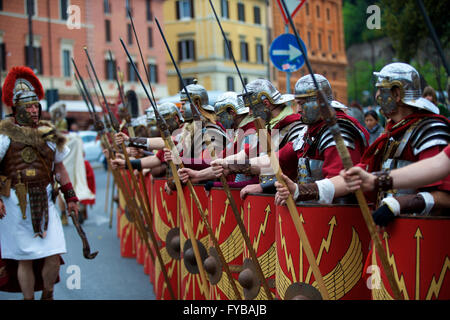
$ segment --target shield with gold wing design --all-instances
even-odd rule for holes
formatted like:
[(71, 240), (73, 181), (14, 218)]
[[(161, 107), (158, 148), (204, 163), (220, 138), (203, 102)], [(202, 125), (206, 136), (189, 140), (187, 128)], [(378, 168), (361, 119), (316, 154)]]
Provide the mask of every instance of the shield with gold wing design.
[[(204, 291), (201, 280), (192, 245), (188, 235), (184, 220), (180, 211), (180, 234), (182, 253), (181, 271), (180, 294), (180, 299), (185, 300), (204, 300), (209, 298)], [(209, 246), (209, 238), (207, 230), (195, 203), (192, 195), (188, 187), (184, 187), (183, 191), (186, 200), (195, 238), (196, 238), (202, 260), (203, 262), (207, 257), (207, 249)], [(194, 185), (194, 188), (205, 214), (208, 215), (208, 200), (203, 185)]]
[[(211, 227), (223, 253), (225, 259), (234, 278), (237, 285), (238, 289), (242, 289), (237, 281), (239, 273), (243, 263), (243, 238), (238, 226), (233, 212), (226, 194), (223, 189), (213, 188), (210, 193), (209, 200), (209, 213)], [(231, 284), (223, 269), (218, 255), (210, 252), (209, 256), (205, 262), (205, 269), (210, 280), (211, 288), (211, 299), (220, 300), (231, 300), (236, 298)], [(231, 189), (231, 193), (241, 214), (241, 220), (243, 213), (242, 201), (239, 194), (240, 189)], [(209, 248), (211, 250), (216, 248)], [(241, 290), (241, 297), (243, 295)]]
[[(406, 300), (450, 300), (450, 217), (424, 217), (403, 215), (389, 224), (380, 235), (390, 264), (402, 296)], [(375, 249), (370, 251), (367, 261), (368, 277), (367, 282), (372, 290), (372, 299), (377, 300), (389, 300), (393, 299), (392, 291)]]
[[(180, 243), (179, 228), (180, 224), (179, 209), (179, 204), (176, 192), (169, 195), (164, 191), (164, 186), (167, 180), (163, 178), (152, 178), (152, 183), (154, 214), (154, 220), (155, 234), (157, 241), (160, 246), (160, 252), (172, 287), (177, 298), (179, 298), (180, 270), (181, 263), (180, 256)], [(155, 267), (155, 295), (158, 300), (162, 299), (167, 300), (171, 299), (160, 265), (156, 262)]]
[[(370, 292), (362, 276), (364, 263), (364, 259), (368, 252), (370, 237), (359, 207), (351, 205), (319, 206), (315, 205), (305, 204), (297, 207), (298, 212), (327, 289), (330, 299), (334, 300), (343, 299), (370, 299)], [(291, 299), (297, 296), (302, 296), (308, 299), (315, 299), (318, 287), (317, 281), (315, 280), (303, 247), (289, 212), (286, 206), (276, 206), (276, 249), (277, 255), (276, 280), (277, 294), (280, 299)]]
[[(128, 258), (136, 258), (136, 230), (134, 223), (127, 217), (126, 210), (128, 210), (127, 205), (127, 200), (121, 190), (119, 190), (119, 200), (117, 216), (119, 217), (119, 230), (120, 242), (121, 256)], [(127, 173), (123, 169), (119, 173), (127, 179), (128, 178)]]
[[(276, 262), (275, 239), (275, 208), (273, 195), (254, 195), (250, 194), (245, 199), (242, 204), (244, 212), (243, 221), (253, 247), (264, 275), (271, 291), (275, 297), (275, 274)], [(244, 241), (243, 262), (243, 269), (240, 274), (240, 279), (245, 280), (242, 284), (244, 288), (244, 298), (249, 299), (264, 300), (268, 299), (263, 289), (259, 278), (248, 250)]]

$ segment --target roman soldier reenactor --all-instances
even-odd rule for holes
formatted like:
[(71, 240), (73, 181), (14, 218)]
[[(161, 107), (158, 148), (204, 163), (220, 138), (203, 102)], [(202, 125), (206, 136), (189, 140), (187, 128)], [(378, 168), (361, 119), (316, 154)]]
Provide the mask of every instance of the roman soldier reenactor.
[[(308, 125), (306, 132), (303, 136), (288, 144), (279, 152), (279, 160), (283, 172), (288, 173), (297, 170), (297, 182), (302, 185), (309, 185), (308, 191), (312, 199), (303, 200), (318, 200), (319, 188), (326, 188), (327, 180), (322, 181), (317, 184), (313, 182), (326, 178), (337, 176), (343, 167), (331, 132), (322, 118), (317, 102), (317, 92), (311, 75), (306, 75), (298, 80), (295, 86), (295, 96), (302, 121)], [(341, 130), (344, 142), (349, 151), (353, 162), (358, 163), (368, 144), (369, 135), (366, 129), (354, 118), (345, 113), (346, 106), (334, 100), (331, 86), (328, 80), (322, 75), (314, 74), (320, 89), (324, 94), (329, 103), (336, 111), (337, 122)]]
[[(304, 125), (300, 120), (300, 115), (293, 112), (292, 108), (289, 104), (295, 97), (290, 94), (281, 94), (277, 88), (269, 81), (264, 79), (258, 79), (246, 84), (247, 91), (250, 95), (251, 103), (246, 102), (246, 107), (251, 108), (251, 113), (255, 116), (259, 116), (264, 119), (268, 130), (272, 135), (272, 140), (277, 142), (276, 148), (281, 149), (288, 143), (294, 141), (302, 132)], [(247, 193), (259, 193), (263, 192), (268, 193), (274, 192), (274, 186), (275, 176), (270, 170), (262, 174), (259, 170), (252, 172), (251, 158), (255, 158), (260, 155), (256, 148), (260, 145), (255, 144), (252, 148), (248, 148), (236, 154), (223, 159), (218, 159), (212, 162), (216, 176), (220, 176), (226, 168), (225, 173), (248, 173), (259, 174), (259, 183), (248, 185), (241, 190), (241, 197), (244, 198)]]
[[(227, 156), (239, 153), (240, 151), (247, 150), (257, 145), (257, 140), (256, 129), (254, 125), (254, 120), (253, 116), (249, 114), (249, 108), (245, 106), (240, 97), (234, 92), (226, 92), (219, 96), (214, 106), (215, 112), (219, 121), (227, 131), (234, 135), (230, 137), (230, 143), (217, 158), (223, 158)], [(194, 182), (198, 182), (206, 180), (216, 180), (212, 167), (198, 171), (187, 168), (183, 168), (178, 170), (181, 179), (184, 183), (189, 178)], [(229, 187), (241, 188), (249, 184), (253, 184), (258, 182), (258, 176), (241, 173), (234, 175), (228, 175)], [(207, 181), (205, 187), (208, 191), (212, 187), (222, 187), (220, 182)]]
[(56, 193), (53, 187), (55, 181), (59, 183), (69, 210), (78, 216), (78, 199), (74, 191), (68, 174), (62, 161), (69, 151), (65, 143), (65, 138), (48, 122), (40, 120), (42, 109), (39, 101), (44, 97), (44, 91), (40, 82), (31, 69), (27, 67), (13, 67), (7, 76), (3, 88), (3, 102), (12, 109), (12, 118), (0, 121), (0, 177), (1, 181), (0, 226), (1, 258), (6, 262), (9, 282), (0, 289), (7, 291), (21, 291), (25, 299), (34, 299), (34, 291), (42, 290), (42, 299), (52, 299), (54, 284), (58, 281), (61, 259), (60, 255), (66, 252), (66, 246), (61, 221), (54, 203)]
[[(393, 189), (389, 175), (389, 171), (403, 167), (418, 161), (433, 157), (442, 151), (450, 141), (450, 128), (448, 119), (440, 115), (437, 107), (431, 102), (421, 97), (420, 77), (418, 72), (410, 65), (403, 63), (392, 63), (383, 67), (381, 71), (373, 73), (378, 77), (376, 85), (377, 89), (376, 98), (381, 107), (383, 114), (389, 119), (385, 131), (364, 153), (358, 165), (369, 172), (375, 172), (379, 177), (379, 183), (375, 189), (375, 194), (369, 195), (371, 202), (376, 203), (381, 206), (373, 214), (375, 222), (380, 225), (385, 225), (396, 216), (403, 213), (413, 213), (425, 215), (441, 215), (450, 205), (450, 176), (436, 182), (419, 188)], [(328, 189), (316, 192), (315, 199), (331, 199), (345, 195), (350, 191), (342, 176), (337, 176), (327, 181)], [(289, 189), (295, 199), (300, 200), (310, 197), (310, 193), (304, 186), (298, 185), (288, 180)], [(289, 191), (280, 184), (277, 185), (276, 203), (283, 204)]]

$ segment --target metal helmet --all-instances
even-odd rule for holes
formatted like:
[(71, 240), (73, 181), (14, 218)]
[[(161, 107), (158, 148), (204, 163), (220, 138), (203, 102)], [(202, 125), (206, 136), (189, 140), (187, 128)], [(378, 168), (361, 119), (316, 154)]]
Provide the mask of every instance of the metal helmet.
[(238, 97), (237, 93), (229, 91), (222, 94), (218, 97), (214, 107), (216, 115), (219, 119), (220, 123), (227, 129), (233, 128), (235, 120), (235, 116), (226, 111), (230, 108), (238, 115), (246, 114), (249, 112), (249, 108), (245, 107), (240, 97)]
[(294, 96), (290, 94), (286, 94), (282, 95), (276, 87), (269, 81), (265, 79), (256, 79), (247, 84), (246, 87), (248, 93), (248, 97), (244, 90), (242, 95), (244, 100), (245, 107), (247, 107), (251, 109), (254, 116), (263, 118), (267, 122), (269, 122), (271, 118), (271, 112), (266, 106), (263, 102), (264, 99), (268, 99), (272, 105), (282, 105), (290, 101), (294, 100)]
[(184, 119), (179, 109), (176, 104), (169, 102), (165, 102), (167, 103), (163, 103), (157, 106), (159, 112), (165, 119), (171, 116), (176, 115), (180, 120), (180, 121), (184, 122)]
[[(179, 128), (181, 122), (184, 122), (184, 119), (179, 109), (175, 104), (170, 102), (167, 102), (157, 106), (158, 107), (158, 111), (163, 118), (164, 118), (167, 123), (170, 132), (172, 132), (177, 129)], [(178, 116), (179, 122), (176, 121), (175, 116)]]
[(185, 122), (189, 122), (193, 121), (193, 116), (191, 108), (189, 103), (184, 103), (181, 108), (181, 113), (183, 114), (184, 120)]
[[(319, 105), (317, 103), (317, 95), (318, 91), (314, 83), (312, 75), (308, 74), (300, 78), (296, 83), (294, 89), (296, 99), (305, 99), (305, 103), (302, 104), (302, 120), (304, 123), (311, 124), (317, 122), (320, 118), (321, 114)], [(324, 94), (328, 102), (332, 107), (337, 108), (342, 108), (342, 104), (338, 104), (334, 102), (333, 97), (332, 89), (330, 84), (328, 80), (323, 76), (319, 74), (314, 74), (314, 78), (315, 78), (319, 88)]]
[(405, 63), (395, 62), (385, 66), (378, 72), (374, 72), (374, 74), (377, 78), (376, 86), (380, 91), (377, 100), (385, 114), (388, 114), (396, 109), (396, 103), (391, 94), (392, 87), (399, 87), (401, 91), (401, 101), (406, 104), (417, 108), (426, 110), (439, 115), (439, 111), (438, 107), (428, 100), (421, 97), (422, 91), (420, 83), (420, 77), (418, 71), (410, 65)]
[(22, 125), (31, 125), (32, 121), (31, 117), (26, 108), (28, 105), (37, 104), (39, 105), (39, 118), (40, 118), (42, 109), (40, 101), (44, 96), (44, 90), (41, 83), (35, 74), (30, 68), (23, 66), (16, 66), (11, 69), (5, 79), (2, 90), (2, 98), (4, 103), (8, 106), (12, 108), (14, 116), (17, 122)]
[(145, 110), (146, 115), (145, 115), (147, 123), (149, 134), (150, 137), (158, 137), (160, 136), (160, 132), (158, 126), (157, 128), (157, 123), (155, 114), (153, 108), (154, 107), (150, 107)]
[[(195, 101), (200, 100), (200, 104), (203, 109), (209, 111), (214, 111), (214, 107), (210, 105), (209, 104), (209, 99), (208, 94), (205, 88), (197, 83), (197, 79), (194, 79), (194, 83), (186, 86), (186, 90), (187, 90), (190, 96), (193, 103), (195, 103)], [(189, 100), (184, 89), (183, 88), (180, 92), (180, 100), (183, 101), (189, 101)]]
[(153, 107), (150, 107), (145, 110), (146, 116), (147, 124), (151, 126), (152, 125), (156, 125), (156, 118)]

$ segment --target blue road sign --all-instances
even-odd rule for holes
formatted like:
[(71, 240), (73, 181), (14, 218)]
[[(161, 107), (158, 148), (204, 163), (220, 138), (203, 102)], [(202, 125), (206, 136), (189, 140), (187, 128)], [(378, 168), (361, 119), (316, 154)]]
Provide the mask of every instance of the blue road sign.
[[(279, 36), (273, 41), (270, 47), (269, 52), (270, 58), (275, 67), (281, 71), (288, 72), (293, 72), (301, 68), (305, 64), (305, 59), (300, 48), (299, 47), (296, 38), (293, 34), (287, 33)], [(306, 54), (306, 47), (302, 40), (300, 39), (303, 49)]]

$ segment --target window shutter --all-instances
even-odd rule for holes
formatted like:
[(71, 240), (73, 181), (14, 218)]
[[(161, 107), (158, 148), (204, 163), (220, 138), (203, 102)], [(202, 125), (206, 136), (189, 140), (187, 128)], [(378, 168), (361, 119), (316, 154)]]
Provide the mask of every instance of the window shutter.
[(192, 0), (190, 0), (191, 12), (191, 18), (193, 19), (195, 17), (194, 10), (194, 1)]
[(181, 1), (176, 1), (175, 4), (176, 17), (178, 21), (180, 18), (180, 7), (179, 2)]
[(177, 43), (178, 49), (178, 61), (182, 61), (183, 60), (182, 51), (182, 41), (178, 41)]

